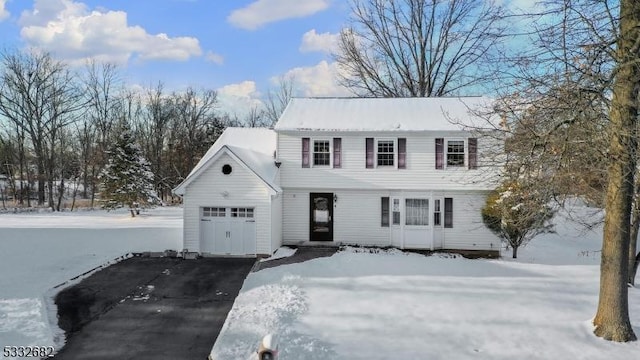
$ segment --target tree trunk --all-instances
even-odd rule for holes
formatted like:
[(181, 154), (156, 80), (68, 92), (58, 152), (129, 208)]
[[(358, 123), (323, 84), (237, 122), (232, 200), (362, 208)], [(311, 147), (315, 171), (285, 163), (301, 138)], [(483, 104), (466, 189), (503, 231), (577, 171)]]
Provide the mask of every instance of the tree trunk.
[[(632, 217), (629, 246), (628, 257), (629, 265), (628, 263), (629, 274), (628, 279), (628, 283), (633, 286), (635, 283), (635, 273), (634, 269), (636, 261), (637, 249), (637, 241), (638, 235), (640, 228), (640, 199), (636, 194), (636, 198), (634, 202)], [(636, 187), (635, 193), (638, 194), (638, 190)], [(636, 183), (639, 181), (636, 179)]]
[(64, 181), (64, 177), (61, 177), (59, 189), (58, 187), (58, 193), (57, 200), (56, 209), (59, 213), (61, 211), (62, 203), (63, 197), (64, 199), (65, 186)]
[[(639, 265), (640, 265), (640, 253), (638, 253), (635, 258), (634, 261), (634, 263), (630, 270), (629, 276), (631, 280), (635, 279)], [(632, 286), (635, 282), (633, 281), (632, 284)]]
[(518, 246), (512, 246), (512, 258), (514, 259), (518, 258), (517, 257)]
[(609, 147), (609, 154), (611, 161), (609, 168), (609, 181), (606, 194), (606, 210), (601, 261), (600, 292), (597, 312), (594, 319), (595, 335), (611, 341), (623, 342), (636, 340), (629, 318), (628, 307), (628, 256), (630, 236), (630, 222), (636, 164), (637, 87), (639, 83), (640, 73), (636, 64), (638, 51), (634, 44), (638, 36), (640, 24), (640, 3), (636, 0), (621, 0), (620, 5), (620, 30), (617, 42), (617, 73), (614, 81), (610, 117), (611, 140)]

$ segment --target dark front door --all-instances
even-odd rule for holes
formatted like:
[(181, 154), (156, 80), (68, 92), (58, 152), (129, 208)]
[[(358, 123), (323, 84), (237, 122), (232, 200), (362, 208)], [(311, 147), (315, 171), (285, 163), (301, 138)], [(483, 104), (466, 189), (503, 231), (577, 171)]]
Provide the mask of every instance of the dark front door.
[(310, 193), (310, 241), (333, 241), (333, 193)]

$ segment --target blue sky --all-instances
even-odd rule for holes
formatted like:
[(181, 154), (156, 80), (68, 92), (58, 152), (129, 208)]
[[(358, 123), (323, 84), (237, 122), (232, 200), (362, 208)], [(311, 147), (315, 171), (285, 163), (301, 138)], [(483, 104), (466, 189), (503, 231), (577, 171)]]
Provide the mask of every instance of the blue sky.
[(275, 88), (277, 77), (292, 76), (299, 96), (333, 96), (350, 94), (335, 82), (336, 67), (329, 55), (337, 34), (346, 22), (350, 10), (345, 0), (52, 0), (0, 0), (0, 32), (4, 48), (21, 48), (36, 47), (50, 51), (54, 56), (75, 66), (80, 66), (89, 58), (118, 63), (126, 83), (131, 86), (147, 86), (162, 81), (167, 89), (178, 90), (191, 86), (218, 90), (223, 104), (229, 111), (243, 113), (243, 107), (257, 105), (270, 88)]

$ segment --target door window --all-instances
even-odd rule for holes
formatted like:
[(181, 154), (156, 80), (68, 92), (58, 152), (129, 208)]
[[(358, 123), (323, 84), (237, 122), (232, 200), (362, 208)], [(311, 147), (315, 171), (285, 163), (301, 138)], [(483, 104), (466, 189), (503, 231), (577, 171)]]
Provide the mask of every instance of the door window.
[(393, 199), (393, 205), (392, 209), (393, 217), (393, 225), (399, 225), (400, 223), (400, 199)]
[(405, 208), (405, 224), (411, 226), (420, 226), (429, 225), (428, 219), (429, 217), (429, 208), (428, 199), (406, 199)]

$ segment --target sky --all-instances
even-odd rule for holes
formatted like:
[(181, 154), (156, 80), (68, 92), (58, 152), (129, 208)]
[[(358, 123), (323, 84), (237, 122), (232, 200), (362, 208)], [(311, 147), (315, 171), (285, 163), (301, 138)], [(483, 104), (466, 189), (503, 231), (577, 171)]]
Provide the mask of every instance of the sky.
[(3, 49), (22, 49), (35, 48), (47, 50), (56, 58), (80, 69), (89, 58), (118, 64), (122, 77), (128, 86), (148, 87), (163, 82), (166, 89), (179, 91), (190, 86), (217, 90), (222, 107), (229, 112), (241, 113), (251, 106), (258, 106), (269, 90), (277, 89), (279, 78), (293, 76), (297, 96), (343, 96), (351, 93), (336, 82), (337, 67), (331, 56), (339, 32), (346, 24), (349, 14), (348, 2), (344, 0), (235, 0), (231, 1), (209, 0), (0, 0), (0, 35)]

